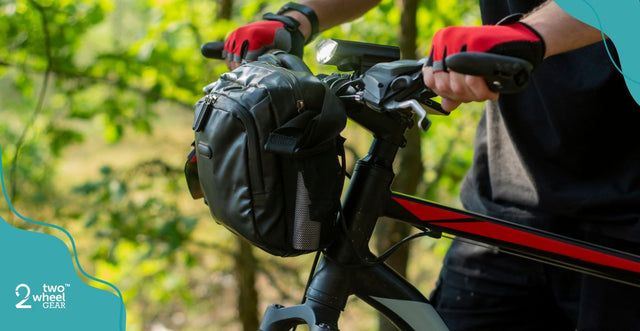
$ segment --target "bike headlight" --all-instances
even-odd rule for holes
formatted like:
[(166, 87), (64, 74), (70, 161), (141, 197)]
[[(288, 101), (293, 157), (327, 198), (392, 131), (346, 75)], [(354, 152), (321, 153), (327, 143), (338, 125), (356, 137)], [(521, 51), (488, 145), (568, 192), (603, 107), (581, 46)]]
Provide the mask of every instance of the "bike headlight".
[(373, 44), (367, 43), (341, 40), (337, 39), (325, 39), (319, 43), (316, 48), (317, 60), (320, 64), (337, 66), (338, 70), (345, 71), (354, 71), (363, 72), (377, 63), (382, 62), (387, 62), (399, 59), (400, 53), (398, 47)]
[(338, 43), (334, 40), (330, 39), (326, 39), (321, 41), (317, 47), (316, 52), (316, 57), (317, 61), (321, 64), (327, 64), (331, 61), (335, 54), (338, 48)]

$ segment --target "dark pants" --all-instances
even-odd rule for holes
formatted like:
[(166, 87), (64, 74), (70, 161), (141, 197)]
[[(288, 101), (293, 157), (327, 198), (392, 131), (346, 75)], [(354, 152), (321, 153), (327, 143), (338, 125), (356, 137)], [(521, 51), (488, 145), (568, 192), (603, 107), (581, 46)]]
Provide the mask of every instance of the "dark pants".
[(640, 288), (594, 277), (497, 252), (491, 249), (454, 241), (445, 258), (436, 288), (431, 295), (431, 301), (451, 330), (541, 330), (545, 331), (558, 330), (613, 330), (617, 331), (640, 330)]

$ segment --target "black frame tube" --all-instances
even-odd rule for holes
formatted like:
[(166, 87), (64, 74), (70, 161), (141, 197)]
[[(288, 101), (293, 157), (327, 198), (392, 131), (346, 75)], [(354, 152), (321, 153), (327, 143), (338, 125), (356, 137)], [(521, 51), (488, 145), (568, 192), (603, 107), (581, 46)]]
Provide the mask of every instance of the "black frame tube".
[(305, 294), (305, 303), (294, 307), (270, 306), (265, 313), (261, 326), (262, 331), (287, 330), (298, 324), (307, 323), (311, 330), (338, 330), (338, 320), (350, 295), (356, 295), (389, 318), (392, 323), (403, 330), (411, 330), (416, 327), (415, 322), (411, 323), (403, 314), (380, 300), (393, 300), (402, 304), (419, 303), (421, 308), (426, 310), (423, 315), (428, 316), (430, 312), (435, 325), (444, 326), (443, 322), (431, 307), (427, 298), (407, 281), (384, 263), (369, 265), (364, 262), (364, 257), (373, 258), (368, 245), (378, 219), (385, 214), (387, 202), (391, 197), (390, 187), (394, 177), (392, 166), (398, 150), (405, 143), (404, 133), (412, 121), (398, 114), (380, 113), (364, 108), (349, 116), (375, 135), (369, 151), (366, 157), (358, 161), (343, 202), (343, 210), (340, 221), (345, 223), (346, 233), (340, 233), (334, 244), (327, 249)]

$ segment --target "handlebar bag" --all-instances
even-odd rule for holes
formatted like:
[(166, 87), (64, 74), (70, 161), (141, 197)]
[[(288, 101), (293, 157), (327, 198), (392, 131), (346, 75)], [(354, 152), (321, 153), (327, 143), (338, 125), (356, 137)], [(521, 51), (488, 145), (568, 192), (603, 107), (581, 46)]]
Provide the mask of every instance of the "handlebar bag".
[(337, 218), (344, 179), (344, 139), (339, 135), (346, 123), (346, 115), (341, 102), (321, 81), (310, 73), (289, 70), (263, 61), (253, 61), (222, 75), (217, 81), (205, 88), (206, 95), (196, 103), (193, 129), (195, 133), (195, 153), (200, 187), (214, 219), (232, 231), (268, 253), (279, 256), (293, 256), (322, 249), (330, 244), (337, 228)]

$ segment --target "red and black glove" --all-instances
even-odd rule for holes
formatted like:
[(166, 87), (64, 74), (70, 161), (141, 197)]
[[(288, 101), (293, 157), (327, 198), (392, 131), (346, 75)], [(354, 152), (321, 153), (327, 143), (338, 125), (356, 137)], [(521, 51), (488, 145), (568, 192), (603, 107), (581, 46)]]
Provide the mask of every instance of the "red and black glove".
[(223, 52), (223, 56), (229, 60), (235, 62), (240, 62), (243, 60), (255, 60), (261, 55), (272, 49), (278, 49), (300, 57), (302, 56), (305, 42), (304, 37), (298, 28), (300, 23), (292, 17), (268, 13), (263, 16), (264, 21), (256, 22), (239, 28), (232, 32), (226, 40)]
[(431, 52), (426, 66), (432, 66), (434, 72), (443, 71), (448, 71), (447, 62), (447, 57), (460, 52), (470, 52), (491, 53), (519, 58), (530, 62), (534, 68), (542, 62), (545, 52), (545, 44), (539, 33), (529, 26), (521, 22), (502, 25), (489, 25), (474, 27), (450, 27), (439, 30), (433, 37)]

